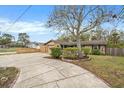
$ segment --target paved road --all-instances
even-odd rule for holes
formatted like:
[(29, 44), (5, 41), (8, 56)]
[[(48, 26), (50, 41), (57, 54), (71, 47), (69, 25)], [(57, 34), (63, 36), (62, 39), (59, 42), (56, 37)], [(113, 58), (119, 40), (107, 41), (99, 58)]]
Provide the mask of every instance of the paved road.
[(45, 58), (45, 56), (49, 56), (47, 54), (37, 53), (32, 53), (28, 54), (24, 54), (8, 55), (0, 56), (0, 66), (14, 66), (20, 68), (20, 71), (21, 69), (20, 75), (14, 87), (23, 88), (45, 88), (43, 87), (48, 88), (75, 88), (92, 87), (108, 87), (103, 81), (98, 78), (88, 71), (77, 66), (69, 63), (63, 62), (58, 60)]

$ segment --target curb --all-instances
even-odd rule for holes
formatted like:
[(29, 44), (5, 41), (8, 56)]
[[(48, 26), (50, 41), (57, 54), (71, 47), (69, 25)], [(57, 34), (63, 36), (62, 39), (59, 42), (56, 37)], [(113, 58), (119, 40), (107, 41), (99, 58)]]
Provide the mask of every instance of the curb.
[(73, 61), (78, 62), (83, 61), (81, 62), (86, 61), (90, 61), (92, 59), (90, 58), (84, 59), (74, 60), (62, 58), (61, 60), (67, 62), (75, 62)]
[(13, 88), (13, 87), (15, 84), (20, 74), (20, 69), (18, 69), (19, 72), (18, 73), (15, 78), (15, 79), (9, 86), (9, 88)]

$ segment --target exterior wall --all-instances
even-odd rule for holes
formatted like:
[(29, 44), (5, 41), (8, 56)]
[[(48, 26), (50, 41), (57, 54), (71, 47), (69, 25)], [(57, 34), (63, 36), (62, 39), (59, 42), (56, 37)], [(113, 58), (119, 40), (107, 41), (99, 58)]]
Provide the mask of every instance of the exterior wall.
[(60, 44), (53, 42), (50, 42), (46, 45), (50, 48), (57, 47), (60, 47)]
[[(99, 51), (104, 54), (106, 54), (106, 46), (102, 45), (99, 46), (98, 44), (97, 48), (101, 50)], [(92, 45), (88, 45), (90, 46), (83, 46), (89, 48), (90, 48), (90, 54), (92, 51)]]
[(49, 42), (49, 43), (43, 46), (42, 45), (40, 49), (41, 51), (42, 52), (47, 53), (51, 53), (51, 48), (57, 47), (61, 47), (60, 44), (53, 42)]
[[(47, 43), (48, 44), (41, 46), (43, 47), (40, 47), (41, 52), (50, 53), (51, 53), (51, 48), (57, 47), (61, 47), (61, 45), (57, 43), (53, 42), (51, 42)], [(98, 46), (100, 45), (97, 45), (97, 48), (100, 49), (101, 53), (105, 54), (106, 52), (106, 46), (102, 45)], [(92, 52), (92, 46), (94, 45), (89, 45), (85, 46), (81, 46), (83, 47), (90, 48), (90, 52)], [(67, 47), (68, 47), (68, 46), (67, 45)]]
[(100, 46), (100, 49), (101, 53), (105, 54), (106, 52), (106, 46)]
[(49, 42), (47, 45), (48, 49), (48, 53), (51, 53), (51, 48), (58, 47), (60, 47), (60, 44), (53, 42)]

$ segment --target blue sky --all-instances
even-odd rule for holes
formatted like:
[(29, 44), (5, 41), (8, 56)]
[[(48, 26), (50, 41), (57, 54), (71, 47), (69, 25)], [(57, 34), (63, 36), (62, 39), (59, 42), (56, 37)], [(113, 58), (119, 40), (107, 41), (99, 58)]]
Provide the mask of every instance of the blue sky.
[[(28, 6), (7, 6), (3, 5), (3, 7), (1, 4), (0, 9), (0, 31), (12, 34), (13, 35), (17, 38), (18, 33), (23, 32), (25, 32), (29, 34), (31, 41), (45, 42), (51, 39), (56, 39), (57, 35), (56, 37), (56, 32), (54, 31), (50, 31), (50, 29), (45, 28), (44, 25), (47, 19), (47, 18), (51, 12), (53, 10), (54, 6), (49, 6), (43, 5), (39, 6), (35, 5), (37, 6), (32, 6), (21, 19), (19, 19), (17, 23), (12, 26), (10, 30), (6, 31), (11, 25), (14, 21)], [(116, 13), (118, 10), (117, 8), (120, 8), (120, 6), (116, 6), (116, 11), (115, 9)]]
[[(51, 39), (55, 39), (56, 35), (56, 33), (44, 27), (44, 23), (46, 22), (47, 18), (54, 7), (52, 6), (32, 6), (26, 13), (26, 14), (21, 17), (22, 18), (18, 20), (17, 23), (12, 26), (9, 31), (6, 32), (9, 33), (15, 36), (17, 40), (17, 36), (19, 32), (27, 32), (29, 34), (31, 41), (45, 42)], [(0, 6), (0, 31), (3, 31), (4, 33), (3, 28), (4, 27), (4, 30), (6, 27), (6, 29), (10, 27), (11, 25), (15, 20), (28, 6)], [(26, 29), (19, 30), (21, 29), (18, 29), (22, 27)], [(17, 27), (17, 25), (20, 25), (20, 27)], [(3, 25), (4, 24), (6, 24), (5, 27)], [(34, 29), (33, 31), (31, 30)], [(16, 26), (16, 30), (15, 28)], [(16, 31), (17, 30), (19, 31)]]

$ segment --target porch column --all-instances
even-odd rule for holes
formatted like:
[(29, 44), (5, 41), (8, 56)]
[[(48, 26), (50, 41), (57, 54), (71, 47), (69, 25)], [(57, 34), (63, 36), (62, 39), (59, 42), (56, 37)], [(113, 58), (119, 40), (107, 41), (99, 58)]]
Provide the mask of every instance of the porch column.
[(63, 47), (64, 49), (64, 44)]

